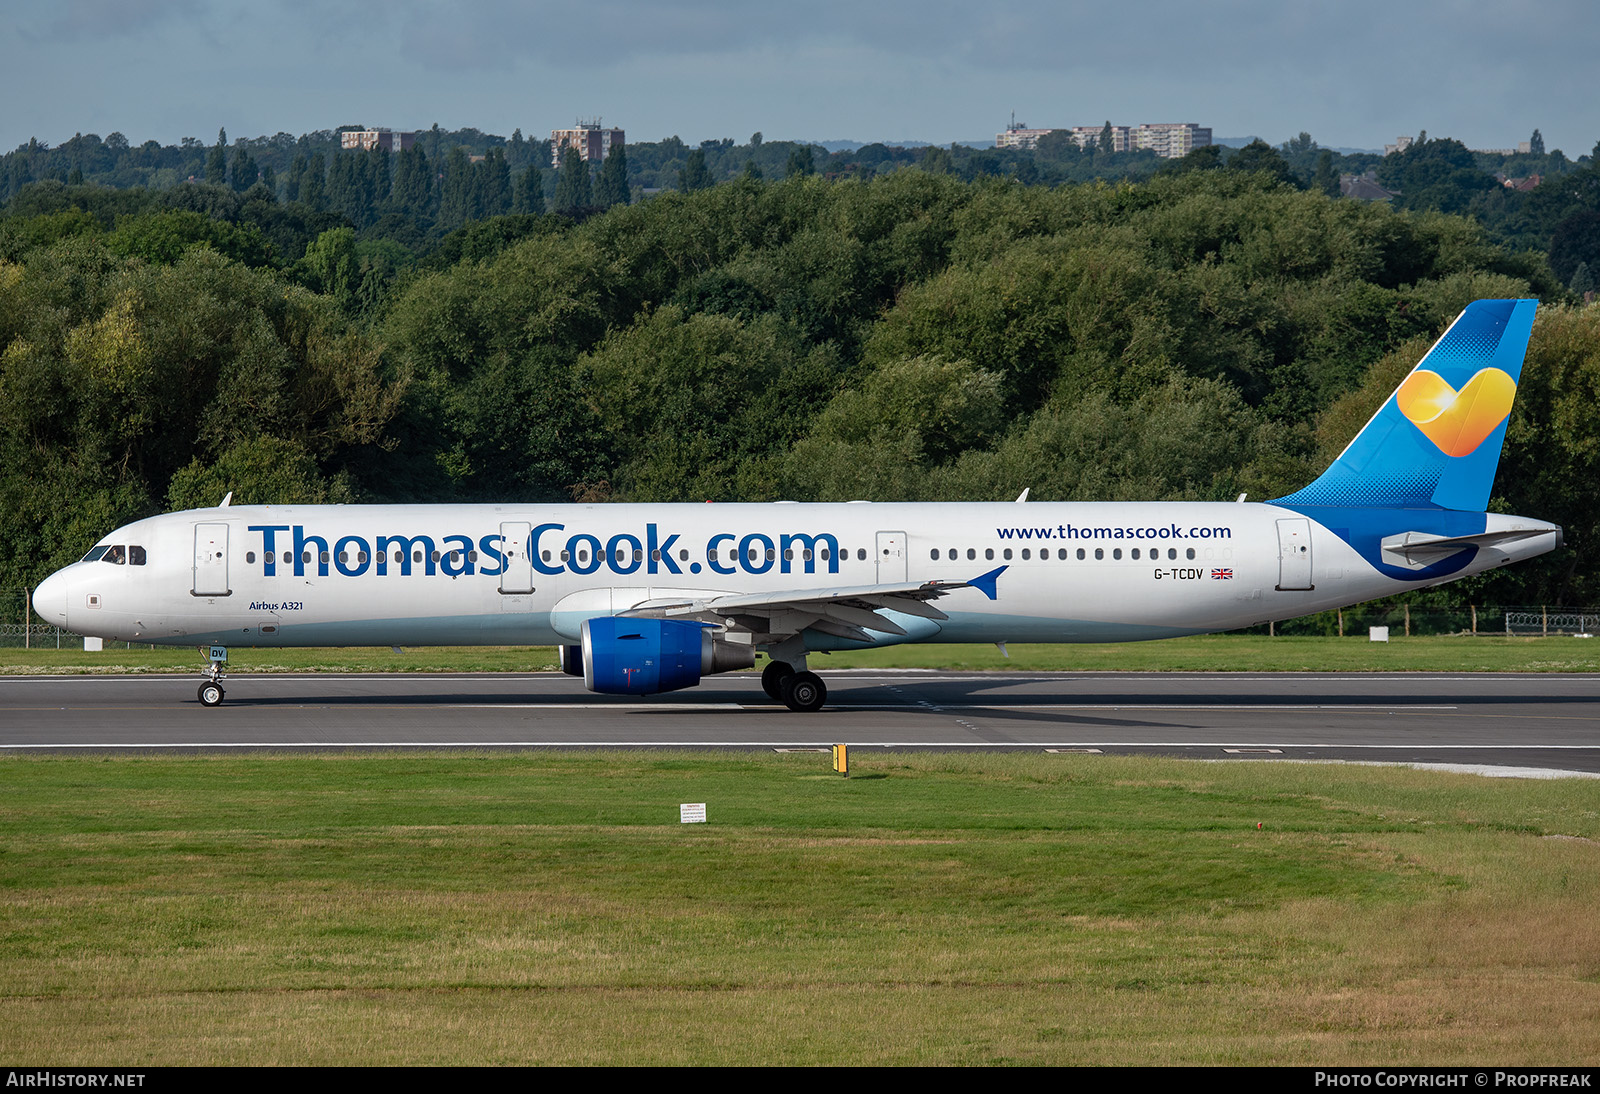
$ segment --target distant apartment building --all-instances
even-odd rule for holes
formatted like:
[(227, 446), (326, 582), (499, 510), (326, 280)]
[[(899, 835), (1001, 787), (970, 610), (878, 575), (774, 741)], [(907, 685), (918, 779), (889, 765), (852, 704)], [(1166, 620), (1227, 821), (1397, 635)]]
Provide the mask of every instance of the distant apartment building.
[(359, 149), (369, 151), (376, 147), (392, 152), (404, 151), (412, 148), (418, 134), (414, 131), (393, 131), (386, 128), (364, 130), (347, 130), (340, 133), (341, 148), (345, 150)]
[[(1199, 147), (1209, 146), (1212, 142), (1212, 129), (1192, 123), (1148, 123), (1135, 127), (1110, 125), (1111, 151), (1149, 150), (1164, 158), (1178, 158)], [(1054, 128), (1028, 128), (1013, 122), (1004, 132), (996, 134), (996, 148), (1035, 149), (1040, 138), (1058, 130)], [(1074, 126), (1066, 129), (1079, 148), (1096, 149), (1108, 126)]]
[(1196, 148), (1209, 146), (1212, 142), (1212, 129), (1192, 123), (1146, 123), (1135, 128), (1131, 134), (1131, 142), (1135, 149), (1152, 151), (1162, 158), (1180, 158)]
[(1509, 156), (1517, 154), (1531, 154), (1531, 141), (1522, 141), (1514, 148), (1474, 149), (1470, 150), (1478, 154)]
[[(1098, 148), (1098, 143), (1106, 127), (1102, 126), (1079, 126), (1071, 127), (1071, 132), (1075, 143), (1081, 148)], [(1113, 152), (1127, 152), (1130, 146), (1130, 126), (1110, 126)]]
[(598, 119), (592, 122), (579, 121), (574, 128), (551, 130), (552, 167), (559, 169), (566, 148), (575, 148), (584, 161), (591, 163), (601, 163), (613, 148), (622, 148), (625, 143), (624, 131), (619, 128), (603, 128)]
[(995, 147), (1030, 150), (1035, 149), (1040, 138), (1054, 131), (1050, 128), (1033, 129), (1014, 122), (1004, 132), (996, 134)]

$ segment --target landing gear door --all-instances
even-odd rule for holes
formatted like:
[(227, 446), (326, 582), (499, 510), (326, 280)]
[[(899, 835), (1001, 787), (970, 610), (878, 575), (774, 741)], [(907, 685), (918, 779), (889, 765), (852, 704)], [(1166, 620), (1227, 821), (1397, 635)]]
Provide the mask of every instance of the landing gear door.
[(903, 582), (907, 580), (906, 534), (902, 531), (878, 531), (876, 538), (877, 584)]
[(499, 591), (504, 594), (526, 594), (534, 591), (533, 576), (531, 534), (532, 524), (525, 522), (503, 522), (500, 527), (502, 540), (501, 548), (504, 555), (504, 568), (500, 576)]
[(196, 596), (226, 596), (231, 594), (228, 576), (228, 540), (229, 526), (224, 523), (200, 523), (195, 525), (193, 579), (192, 594)]
[(1280, 574), (1276, 588), (1281, 591), (1310, 590), (1314, 588), (1312, 581), (1311, 524), (1308, 518), (1289, 518), (1276, 520), (1279, 544)]

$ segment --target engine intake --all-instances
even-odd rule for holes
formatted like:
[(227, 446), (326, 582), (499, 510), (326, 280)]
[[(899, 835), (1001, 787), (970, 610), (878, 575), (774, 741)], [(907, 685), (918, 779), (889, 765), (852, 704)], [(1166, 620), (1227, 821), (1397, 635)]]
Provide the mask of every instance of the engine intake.
[(703, 676), (754, 666), (754, 646), (719, 638), (716, 628), (686, 621), (616, 617), (598, 617), (584, 621), (581, 632), (583, 673), (587, 689), (600, 693), (648, 695), (696, 686)]

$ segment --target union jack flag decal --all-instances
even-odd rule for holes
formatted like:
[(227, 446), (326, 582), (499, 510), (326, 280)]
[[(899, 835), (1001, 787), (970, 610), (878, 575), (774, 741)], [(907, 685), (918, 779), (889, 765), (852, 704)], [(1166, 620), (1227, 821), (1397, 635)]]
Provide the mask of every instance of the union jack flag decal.
[(1221, 569), (1211, 569), (1211, 578), (1215, 580), (1231, 580), (1235, 574), (1231, 568), (1223, 568)]

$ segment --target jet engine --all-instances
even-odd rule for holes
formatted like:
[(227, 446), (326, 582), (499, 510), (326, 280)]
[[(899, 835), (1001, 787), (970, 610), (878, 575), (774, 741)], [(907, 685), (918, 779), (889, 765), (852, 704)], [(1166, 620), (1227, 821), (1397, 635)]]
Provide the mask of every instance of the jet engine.
[(713, 627), (686, 621), (620, 617), (596, 617), (583, 622), (581, 640), (583, 673), (587, 689), (600, 693), (646, 695), (697, 686), (703, 676), (754, 666), (754, 645), (728, 641)]

